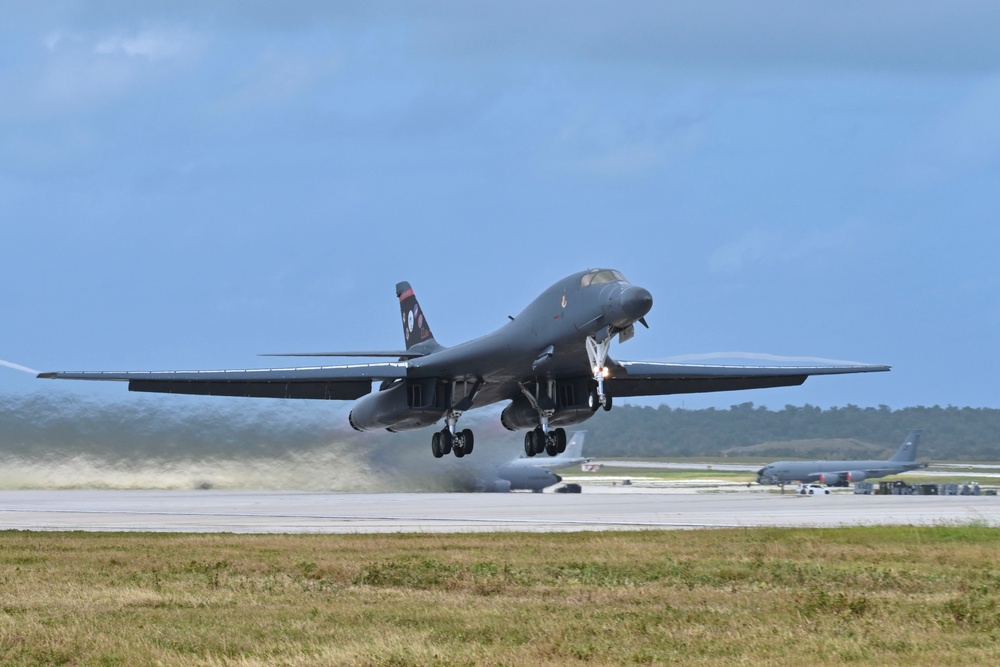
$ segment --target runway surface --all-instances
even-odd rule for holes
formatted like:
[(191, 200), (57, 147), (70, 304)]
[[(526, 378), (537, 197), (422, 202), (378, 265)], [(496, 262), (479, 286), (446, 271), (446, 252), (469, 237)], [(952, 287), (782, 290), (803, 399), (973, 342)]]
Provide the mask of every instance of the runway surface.
[(910, 525), (945, 525), (976, 524), (1000, 526), (1000, 499), (996, 496), (866, 496), (841, 493), (819, 497), (753, 493), (630, 493), (532, 494), (528, 493), (486, 494), (394, 493), (362, 494), (238, 491), (195, 491), (19, 490), (0, 492), (0, 529), (117, 531), (273, 533), (347, 533), (622, 530), (781, 526), (823, 527), (887, 524)]

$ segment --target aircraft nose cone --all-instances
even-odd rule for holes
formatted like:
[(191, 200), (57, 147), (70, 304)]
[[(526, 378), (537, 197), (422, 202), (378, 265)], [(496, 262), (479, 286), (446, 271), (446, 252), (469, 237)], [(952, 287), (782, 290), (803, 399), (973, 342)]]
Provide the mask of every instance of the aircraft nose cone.
[(650, 311), (653, 301), (651, 293), (647, 290), (641, 287), (635, 286), (629, 286), (621, 293), (621, 308), (623, 313), (629, 318), (634, 321), (642, 317)]

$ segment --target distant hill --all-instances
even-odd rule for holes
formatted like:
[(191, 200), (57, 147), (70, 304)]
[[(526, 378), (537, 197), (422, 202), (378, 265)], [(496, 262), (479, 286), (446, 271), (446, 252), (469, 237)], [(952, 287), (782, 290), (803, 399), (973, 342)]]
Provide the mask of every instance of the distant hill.
[(773, 441), (747, 446), (729, 448), (721, 452), (727, 457), (764, 457), (778, 459), (839, 460), (862, 459), (882, 459), (890, 457), (894, 451), (885, 447), (855, 439), (803, 439), (805, 440)]

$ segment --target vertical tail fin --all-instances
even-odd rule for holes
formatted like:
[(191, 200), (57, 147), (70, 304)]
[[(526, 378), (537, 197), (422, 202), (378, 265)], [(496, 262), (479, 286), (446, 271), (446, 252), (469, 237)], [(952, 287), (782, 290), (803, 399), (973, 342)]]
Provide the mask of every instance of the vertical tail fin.
[(559, 455), (568, 458), (582, 458), (582, 449), (586, 433), (586, 431), (577, 431), (568, 443), (564, 452)]
[(918, 444), (923, 430), (914, 430), (909, 432), (905, 440), (895, 454), (891, 457), (890, 461), (905, 462), (911, 462), (916, 460)]
[(428, 323), (409, 283), (404, 281), (396, 284), (396, 293), (399, 299), (401, 311), (404, 337), (407, 350), (420, 343), (434, 340)]

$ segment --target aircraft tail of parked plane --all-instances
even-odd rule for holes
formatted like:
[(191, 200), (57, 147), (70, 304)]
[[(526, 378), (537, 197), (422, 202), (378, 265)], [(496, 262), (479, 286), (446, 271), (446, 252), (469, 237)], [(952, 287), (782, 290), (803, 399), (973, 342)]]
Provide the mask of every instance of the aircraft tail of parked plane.
[(898, 450), (889, 460), (895, 462), (912, 462), (916, 460), (918, 446), (922, 431), (920, 430), (915, 430), (910, 432)]

